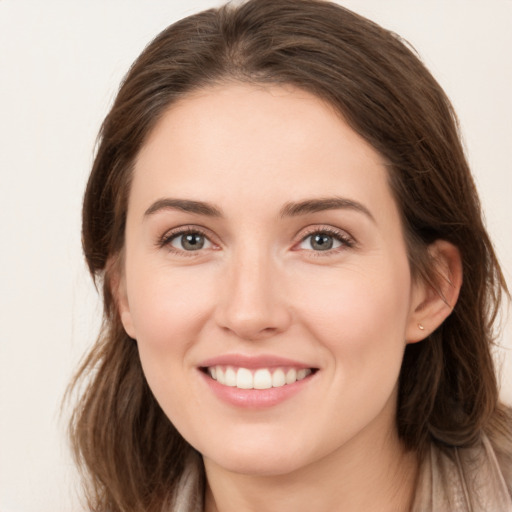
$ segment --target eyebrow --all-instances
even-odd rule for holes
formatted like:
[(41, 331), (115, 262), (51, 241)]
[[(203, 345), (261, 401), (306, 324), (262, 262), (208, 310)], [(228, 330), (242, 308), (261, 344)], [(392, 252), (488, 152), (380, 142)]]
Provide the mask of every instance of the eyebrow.
[(200, 201), (188, 200), (183, 199), (163, 198), (165, 199), (160, 199), (153, 203), (144, 213), (144, 218), (163, 210), (178, 210), (190, 213), (212, 217), (221, 217), (222, 213), (220, 209), (212, 204)]
[(339, 197), (329, 197), (325, 198), (311, 199), (299, 202), (290, 202), (285, 204), (280, 213), (280, 217), (291, 217), (319, 212), (327, 210), (344, 209), (353, 210), (362, 213), (375, 223), (376, 221), (371, 212), (362, 204), (356, 201), (350, 199)]
[[(350, 199), (338, 197), (320, 198), (310, 199), (298, 202), (289, 202), (284, 205), (280, 211), (280, 217), (294, 217), (328, 210), (343, 209), (353, 210), (362, 213), (375, 223), (375, 218), (367, 208), (362, 204), (356, 201)], [(144, 218), (163, 210), (177, 210), (209, 217), (222, 217), (223, 213), (219, 207), (207, 202), (182, 199), (164, 198), (156, 201), (144, 212)]]

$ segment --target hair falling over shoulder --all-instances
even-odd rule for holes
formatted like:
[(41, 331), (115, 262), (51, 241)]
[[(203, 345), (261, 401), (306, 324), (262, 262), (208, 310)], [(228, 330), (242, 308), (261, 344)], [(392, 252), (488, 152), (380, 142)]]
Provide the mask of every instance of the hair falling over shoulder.
[(129, 70), (100, 132), (98, 149), (83, 201), (83, 250), (94, 281), (103, 288), (104, 316), (100, 336), (79, 369), (70, 390), (80, 394), (69, 428), (75, 455), (87, 480), (89, 507), (95, 512), (162, 511), (169, 506), (188, 451), (192, 450), (160, 409), (144, 378), (135, 341), (127, 336), (120, 322), (112, 290), (112, 269), (122, 261), (127, 205), (134, 160), (164, 110), (190, 92), (212, 84), (233, 81), (267, 84), (290, 84), (317, 95), (336, 108), (352, 128), (384, 156), (389, 163), (390, 184), (401, 213), (413, 275), (437, 287), (428, 245), (438, 239), (447, 240), (458, 248), (462, 257), (464, 280), (458, 302), (443, 325), (422, 342), (407, 346), (400, 376), (397, 421), (399, 435), (407, 447), (422, 453), (432, 441), (440, 446), (464, 446), (476, 443), (484, 432), (491, 439), (508, 482), (512, 482), (512, 414), (500, 401), (492, 351), (495, 337), (494, 324), (508, 290), (482, 219), (480, 204), (459, 137), (457, 121), (447, 96), (411, 49), (398, 36), (336, 4), (319, 0), (251, 0), (198, 13), (171, 25), (153, 40)]

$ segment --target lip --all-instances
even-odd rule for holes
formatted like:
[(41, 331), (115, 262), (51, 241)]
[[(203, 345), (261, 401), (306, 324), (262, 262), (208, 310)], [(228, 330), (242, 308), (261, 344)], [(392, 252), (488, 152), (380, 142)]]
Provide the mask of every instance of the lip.
[(202, 361), (198, 368), (198, 372), (201, 378), (215, 396), (223, 402), (235, 407), (243, 409), (263, 409), (273, 407), (290, 399), (308, 387), (316, 377), (317, 371), (303, 379), (280, 387), (265, 389), (241, 389), (220, 384), (209, 376), (205, 370), (208, 367), (221, 365), (251, 369), (264, 368), (293, 367), (297, 369), (304, 369), (311, 368), (318, 371), (318, 368), (294, 360), (273, 355), (248, 356), (237, 354), (226, 354)]

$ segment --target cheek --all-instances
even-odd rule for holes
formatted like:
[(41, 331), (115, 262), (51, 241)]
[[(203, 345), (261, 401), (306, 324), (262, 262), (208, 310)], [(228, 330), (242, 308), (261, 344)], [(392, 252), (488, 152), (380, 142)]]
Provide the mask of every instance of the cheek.
[(324, 326), (328, 334), (351, 338), (351, 334), (371, 342), (371, 336), (365, 337), (364, 333), (371, 333), (380, 332), (382, 336), (395, 338), (403, 335), (407, 313), (407, 302), (403, 300), (403, 296), (396, 295), (388, 290), (381, 290), (375, 283), (363, 283), (359, 280), (355, 283), (345, 282), (343, 290), (335, 294), (329, 294), (321, 300), (313, 301), (309, 309), (314, 315), (313, 321), (319, 326)]
[(208, 278), (208, 273), (191, 267), (182, 269), (145, 268), (141, 266), (138, 271), (132, 273), (133, 279), (127, 283), (129, 306), (138, 340), (164, 349), (168, 347), (171, 340), (179, 340), (192, 334), (200, 328), (212, 306), (212, 293), (208, 292), (212, 287)]
[(195, 268), (194, 272), (189, 269), (145, 268), (141, 265), (136, 272), (131, 272), (132, 280), (127, 282), (128, 295), (141, 363), (147, 380), (157, 399), (166, 412), (174, 410), (176, 402), (188, 395), (188, 387), (180, 385), (184, 382), (183, 376), (191, 371), (192, 364), (190, 360), (193, 346), (210, 315), (212, 304), (212, 294), (207, 291), (213, 288), (206, 276)]
[[(337, 279), (329, 282), (317, 281), (313, 291), (302, 294), (299, 314), (303, 319), (311, 337), (320, 343), (326, 360), (331, 362), (325, 366), (330, 386), (324, 396), (327, 414), (323, 419), (326, 424), (345, 424), (349, 432), (355, 432), (360, 426), (371, 422), (394, 396), (402, 363), (409, 306), (409, 278), (400, 271), (371, 272), (365, 266), (365, 272), (360, 272), (355, 268), (337, 273)], [(346, 411), (351, 411), (350, 418), (346, 417)]]
[(403, 271), (407, 264), (403, 267), (398, 263), (383, 265), (381, 260), (378, 266), (366, 265), (362, 268), (357, 266), (347, 266), (324, 273), (318, 273), (312, 281), (316, 286), (312, 287), (303, 282), (302, 291), (294, 294), (300, 299), (297, 305), (300, 311), (298, 315), (303, 318), (309, 331), (336, 356), (344, 360), (360, 361), (377, 366), (379, 358), (401, 358), (405, 342), (405, 334), (409, 312), (410, 280), (409, 273)]
[(185, 382), (193, 369), (190, 358), (191, 351), (210, 314), (214, 294), (207, 292), (212, 289), (211, 278), (196, 268), (174, 269), (137, 265), (135, 261), (130, 272), (126, 274), (132, 278), (127, 280), (127, 287), (130, 311), (135, 331), (139, 354), (145, 376), (155, 397), (163, 409), (178, 427), (188, 415), (189, 408), (183, 408), (183, 403), (193, 404), (196, 399)]

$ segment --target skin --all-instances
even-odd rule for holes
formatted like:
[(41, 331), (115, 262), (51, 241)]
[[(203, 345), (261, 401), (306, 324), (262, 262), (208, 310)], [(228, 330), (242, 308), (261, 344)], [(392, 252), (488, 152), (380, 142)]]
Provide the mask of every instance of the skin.
[[(161, 407), (183, 436), (203, 455), (207, 475), (206, 510), (310, 511), (313, 502), (315, 510), (409, 510), (418, 463), (414, 454), (406, 452), (398, 439), (395, 423), (397, 382), (405, 344), (422, 340), (450, 313), (450, 307), (426, 286), (411, 277), (399, 213), (388, 184), (386, 162), (327, 105), (314, 96), (293, 88), (227, 84), (197, 92), (169, 108), (152, 133), (137, 158), (129, 200), (125, 245), (117, 290), (119, 311), (127, 333), (137, 341), (145, 376)], [(212, 393), (198, 367), (207, 359), (227, 354), (254, 356), (265, 354), (291, 358), (317, 370), (297, 394), (275, 406), (249, 410), (225, 403)], [(455, 285), (444, 294), (453, 305), (460, 282), (457, 250), (441, 241), (433, 247), (442, 271)], [(351, 202), (338, 208), (290, 212), (290, 203), (339, 197)], [(186, 211), (157, 202), (168, 198), (212, 204), (217, 211)], [(205, 236), (203, 248), (190, 251), (179, 234), (183, 227)], [(320, 251), (310, 235), (323, 231), (334, 248)]]

